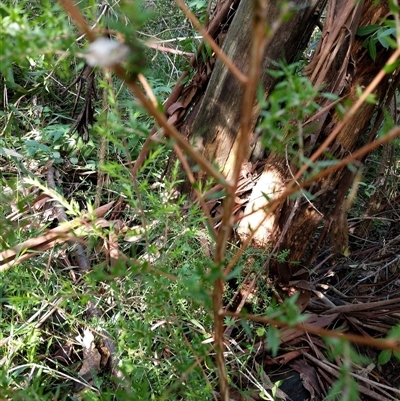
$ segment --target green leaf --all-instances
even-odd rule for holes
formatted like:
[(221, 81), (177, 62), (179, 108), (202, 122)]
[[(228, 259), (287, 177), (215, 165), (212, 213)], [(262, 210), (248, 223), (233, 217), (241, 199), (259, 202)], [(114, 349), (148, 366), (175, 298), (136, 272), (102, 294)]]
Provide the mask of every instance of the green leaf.
[(392, 35), (394, 36), (396, 33), (396, 28), (391, 28), (385, 29), (383, 28), (377, 32), (377, 36), (378, 38), (387, 36)]
[(399, 14), (400, 12), (400, 7), (397, 3), (396, 1), (392, 0), (390, 0), (389, 3), (389, 8), (391, 12), (391, 13), (395, 14)]
[(369, 44), (369, 42), (371, 38), (369, 37), (362, 42), (362, 47), (367, 49)]
[(394, 20), (386, 19), (384, 22), (384, 26), (387, 27), (396, 27), (396, 22)]
[(204, 335), (206, 333), (206, 331), (203, 325), (197, 320), (193, 318), (189, 320), (191, 321), (190, 322), (198, 328), (199, 328)]
[(392, 73), (400, 64), (400, 60), (396, 60), (395, 62), (391, 64), (387, 64), (383, 67), (384, 71), (388, 74)]
[(229, 327), (233, 326), (237, 323), (236, 322), (233, 318), (229, 317), (225, 317), (224, 320), (225, 325)]
[(200, 10), (206, 8), (207, 4), (205, 0), (191, 0), (193, 1), (189, 1), (188, 5), (190, 8), (194, 8), (196, 10)]
[(335, 101), (340, 97), (336, 94), (327, 92), (323, 92), (321, 95), (325, 98), (331, 100)]
[(271, 352), (274, 358), (277, 354), (279, 349), (280, 341), (279, 329), (274, 326), (270, 326), (267, 333), (267, 348), (272, 351)]
[(390, 28), (386, 29), (383, 29), (377, 32), (377, 38), (381, 45), (386, 49), (390, 48), (388, 47), (396, 48), (397, 45), (395, 40), (396, 28)]
[(383, 365), (387, 363), (391, 359), (392, 355), (392, 350), (383, 350), (379, 355), (378, 359), (378, 363), (381, 365)]
[(390, 48), (389, 47), (389, 43), (385, 37), (379, 37), (378, 35), (378, 40), (381, 45), (386, 49)]
[(207, 200), (214, 200), (218, 199), (225, 198), (227, 194), (226, 190), (222, 190), (220, 191), (219, 191), (212, 193), (208, 195), (207, 196)]
[(241, 319), (241, 324), (249, 339), (252, 339), (253, 337), (253, 333), (247, 321), (243, 319), (242, 321)]
[(262, 337), (265, 335), (266, 331), (264, 327), (259, 327), (256, 331), (257, 336)]
[(373, 60), (374, 62), (376, 59), (376, 53), (377, 55), (376, 49), (376, 45), (375, 41), (371, 40), (370, 39), (368, 46), (369, 53), (371, 57)]
[(205, 223), (207, 230), (208, 234), (209, 234), (212, 241), (216, 241), (216, 237), (215, 236), (213, 227), (209, 224), (208, 220), (206, 220)]
[(400, 361), (400, 351), (393, 351), (393, 355), (394, 355), (396, 359)]
[(382, 37), (378, 37), (379, 42), (385, 47), (384, 44), (394, 49), (397, 48), (397, 43), (395, 39), (391, 36), (386, 36)]
[(359, 36), (366, 36), (371, 34), (377, 31), (377, 30), (382, 27), (379, 25), (368, 25), (370, 26), (366, 26), (358, 28), (356, 34)]
[(270, 75), (274, 78), (277, 79), (283, 77), (285, 75), (283, 71), (279, 70), (275, 70), (269, 69), (267, 71), (269, 75)]
[(367, 96), (365, 100), (366, 103), (375, 104), (379, 103), (378, 102), (376, 96), (376, 94), (371, 94)]
[(233, 270), (226, 276), (226, 281), (228, 281), (233, 278), (238, 277), (242, 271), (243, 267), (242, 266), (238, 266)]

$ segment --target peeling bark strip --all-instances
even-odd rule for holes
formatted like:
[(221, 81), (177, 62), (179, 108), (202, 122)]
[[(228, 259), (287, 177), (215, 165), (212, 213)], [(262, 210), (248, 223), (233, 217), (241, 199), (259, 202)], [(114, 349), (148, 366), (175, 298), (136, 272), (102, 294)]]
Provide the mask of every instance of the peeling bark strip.
[[(243, 87), (227, 69), (219, 59), (213, 72), (201, 105), (190, 132), (192, 142), (197, 143), (207, 158), (216, 162), (229, 178), (231, 173), (233, 152), (236, 137), (240, 127)], [(274, 79), (266, 73), (266, 69), (274, 67), (273, 61), (285, 59), (289, 63), (293, 62), (305, 48), (315, 26), (326, 3), (326, 0), (292, 0), (294, 16), (282, 24), (267, 47), (262, 68), (261, 83), (267, 94), (275, 84)], [(231, 26), (224, 41), (223, 50), (242, 72), (247, 74), (248, 70), (250, 43), (252, 32), (252, 1), (241, 1)], [(281, 11), (281, 2), (268, 2), (267, 17), (270, 27), (279, 20)], [(253, 118), (253, 128), (260, 111), (255, 108)], [(257, 142), (250, 140), (253, 144), (253, 148), (248, 150), (249, 157)], [(204, 175), (198, 178), (203, 179)]]
[(54, 247), (56, 245), (64, 242), (76, 238), (77, 230), (80, 228), (90, 229), (81, 231), (81, 235), (86, 235), (93, 225), (100, 227), (110, 226), (111, 223), (102, 218), (109, 210), (113, 206), (115, 202), (113, 201), (105, 205), (101, 206), (93, 211), (93, 216), (97, 219), (92, 219), (84, 217), (77, 218), (55, 228), (50, 230), (46, 233), (35, 238), (31, 238), (26, 241), (0, 253), (0, 273), (18, 264), (35, 256), (39, 252), (43, 252)]
[[(356, 37), (355, 33), (358, 27), (380, 23), (389, 13), (387, 2), (381, 2), (376, 6), (374, 0), (367, 0), (363, 2), (349, 2), (345, 0), (339, 0), (330, 3), (320, 46), (307, 70), (314, 84), (319, 88), (323, 84), (325, 89), (354, 102), (358, 99), (357, 87), (366, 87), (381, 69), (389, 58), (391, 52), (379, 47), (375, 64), (371, 59), (366, 50), (362, 48), (362, 39)], [(345, 195), (352, 184), (354, 176), (345, 168), (315, 183), (311, 189), (312, 194), (319, 194), (318, 198), (310, 202), (285, 202), (281, 209), (270, 215), (265, 222), (266, 226), (272, 228), (261, 230), (255, 235), (255, 243), (259, 246), (273, 245), (278, 252), (284, 249), (290, 249), (290, 261), (300, 261), (318, 225), (325, 218), (331, 233), (331, 241), (334, 246), (334, 252), (339, 253), (345, 250), (348, 234), (346, 212), (344, 204)], [(338, 160), (350, 155), (356, 148), (357, 143), (366, 141), (366, 134), (376, 106), (365, 102), (341, 131), (329, 148), (329, 153)], [(275, 198), (279, 189), (291, 178), (284, 158), (278, 155), (270, 155), (263, 174), (267, 176), (278, 169), (279, 174), (275, 174), (276, 179), (266, 186), (265, 179), (261, 179), (255, 191), (266, 193), (270, 198)], [(313, 149), (306, 155), (310, 156), (329, 135), (341, 121), (340, 116), (332, 109), (320, 116), (312, 134), (315, 139)], [(265, 213), (261, 210), (242, 220), (239, 227), (239, 232), (243, 238), (250, 233), (251, 229), (265, 217)], [(376, 89), (375, 94), (380, 105), (384, 101), (390, 88), (389, 81), (390, 75)], [(281, 280), (287, 282), (291, 276), (290, 264), (282, 264), (278, 269)], [(258, 201), (257, 208), (268, 203), (265, 199)], [(253, 210), (254, 204), (250, 203), (245, 211), (249, 213)], [(291, 160), (291, 171), (296, 172), (295, 161)], [(291, 223), (287, 224), (288, 216), (293, 216)], [(320, 103), (323, 108), (327, 103), (321, 100)]]

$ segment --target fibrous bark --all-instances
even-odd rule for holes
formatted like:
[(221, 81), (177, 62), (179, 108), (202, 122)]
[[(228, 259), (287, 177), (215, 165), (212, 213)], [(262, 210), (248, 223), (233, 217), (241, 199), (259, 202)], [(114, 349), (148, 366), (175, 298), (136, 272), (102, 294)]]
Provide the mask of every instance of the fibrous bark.
[[(330, 3), (320, 45), (307, 71), (313, 84), (318, 88), (323, 85), (324, 90), (334, 93), (348, 101), (354, 102), (358, 99), (357, 88), (365, 88), (382, 68), (391, 53), (381, 48), (374, 63), (370, 57), (366, 49), (362, 48), (362, 39), (356, 36), (357, 27), (381, 23), (382, 19), (388, 15), (388, 5), (386, 1), (375, 5), (373, 0), (362, 2), (349, 2), (345, 0), (338, 0)], [(254, 243), (258, 246), (271, 246), (278, 252), (284, 249), (290, 249), (290, 261), (300, 261), (320, 222), (324, 219), (331, 233), (331, 240), (335, 253), (346, 251), (348, 234), (345, 201), (346, 194), (353, 181), (354, 173), (347, 168), (338, 171), (312, 185), (310, 192), (319, 196), (310, 202), (304, 198), (296, 201), (286, 202), (272, 214), (267, 217), (263, 226), (255, 235)], [(286, 160), (281, 155), (271, 154), (268, 158), (264, 172), (253, 193), (254, 202), (250, 202), (245, 213), (256, 209), (260, 210), (241, 221), (238, 231), (243, 240), (265, 216), (263, 208), (268, 202), (262, 194), (266, 193), (272, 199), (279, 195), (285, 185), (292, 177), (289, 171), (296, 172), (296, 160)], [(376, 106), (370, 103), (364, 103), (341, 131), (329, 148), (330, 155), (339, 160), (352, 153), (359, 142), (365, 142), (365, 137)], [(310, 149), (308, 156), (323, 142), (341, 121), (341, 116), (333, 109), (329, 109), (315, 121), (312, 134), (314, 145)], [(379, 104), (385, 99), (389, 85), (389, 76), (378, 87), (375, 92)], [(281, 279), (286, 282), (291, 278), (290, 262), (277, 267)], [(321, 107), (326, 106), (328, 100), (320, 100)]]
[[(217, 163), (226, 176), (230, 176), (234, 154), (233, 150), (240, 125), (240, 112), (242, 104), (243, 87), (218, 59), (202, 102), (193, 124), (191, 127), (184, 127), (190, 134), (191, 140), (202, 152), (207, 158)], [(283, 60), (291, 63), (303, 52), (325, 5), (327, 0), (291, 1), (293, 16), (282, 24), (268, 44), (262, 68), (262, 74), (260, 83), (267, 94), (277, 81), (267, 73), (267, 69), (274, 67), (276, 61)], [(223, 44), (223, 50), (243, 73), (247, 73), (248, 69), (250, 43), (252, 31), (252, 1), (241, 1)], [(268, 22), (271, 27), (281, 19), (282, 2), (268, 2)], [(252, 145), (248, 152), (248, 157), (253, 152), (257, 143), (256, 136), (250, 141)], [(253, 117), (253, 126), (255, 125), (259, 111), (255, 105)], [(261, 156), (260, 150), (256, 157)], [(199, 179), (205, 178), (200, 175)]]

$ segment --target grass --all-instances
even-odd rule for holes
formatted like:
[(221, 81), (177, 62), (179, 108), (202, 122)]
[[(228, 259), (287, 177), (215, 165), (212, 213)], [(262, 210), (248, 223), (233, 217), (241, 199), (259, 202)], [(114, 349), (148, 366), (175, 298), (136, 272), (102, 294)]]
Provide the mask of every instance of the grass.
[[(212, 273), (215, 268), (206, 256), (206, 247), (210, 239), (204, 226), (204, 218), (196, 208), (185, 209), (188, 200), (178, 192), (178, 164), (173, 170), (172, 180), (161, 180), (166, 158), (165, 147), (159, 146), (154, 149), (141, 171), (139, 178), (140, 201), (132, 187), (129, 169), (120, 164), (108, 162), (103, 167), (111, 179), (107, 190), (110, 197), (122, 196), (126, 204), (125, 210), (117, 216), (125, 230), (119, 234), (119, 248), (129, 259), (114, 264), (110, 263), (106, 246), (114, 229), (98, 232), (84, 240), (92, 268), (90, 272), (77, 272), (73, 264), (74, 247), (67, 244), (58, 246), (2, 273), (0, 320), (1, 399), (71, 399), (76, 381), (82, 382), (77, 373), (85, 359), (82, 344), (76, 339), (90, 326), (95, 337), (94, 344), (99, 347), (108, 338), (114, 345), (113, 356), (124, 379), (136, 384), (128, 390), (114, 381), (110, 364), (96, 368), (95, 375), (83, 399), (115, 399), (115, 393), (133, 400), (188, 398), (202, 400), (209, 399), (216, 380), (215, 369), (210, 353), (212, 346), (207, 340), (211, 338), (212, 320), (207, 311), (211, 310), (210, 297)], [(37, 192), (31, 195), (23, 195), (32, 186), (18, 181), (18, 169), (7, 177), (3, 177), (1, 212), (7, 225), (3, 225), (1, 235), (4, 249), (45, 232), (47, 223), (43, 206), (38, 208), (36, 201)], [(79, 217), (94, 198), (95, 187), (91, 180), (81, 179), (78, 174), (81, 162), (64, 170), (62, 189), (70, 188), (68, 196), (74, 199), (75, 205), (69, 204), (70, 218)], [(115, 120), (111, 117), (106, 123), (101, 119), (93, 130), (115, 127)], [(126, 150), (126, 145), (115, 135), (112, 142), (116, 149)], [(67, 136), (60, 136), (59, 145), (64, 147)], [(141, 232), (143, 218), (146, 223), (146, 230)], [(40, 164), (41, 159), (37, 153), (30, 155), (37, 158)], [(90, 316), (94, 306), (97, 316)], [(12, 222), (10, 217), (16, 214), (18, 218)], [(203, 370), (207, 360), (208, 372)], [(84, 171), (91, 171), (84, 164)], [(79, 158), (85, 163), (82, 153)]]
[[(164, 174), (174, 141), (163, 140), (154, 144), (135, 182), (131, 168), (139, 154), (152, 126), (152, 120), (119, 80), (98, 74), (99, 89), (95, 124), (90, 129), (90, 139), (86, 144), (78, 134), (69, 132), (75, 89), (63, 97), (62, 93), (71, 80), (71, 74), (83, 63), (73, 55), (82, 51), (82, 42), (76, 42), (76, 32), (59, 7), (51, 2), (30, 2), (19, 0), (13, 9), (11, 3), (0, 7), (9, 38), (4, 47), (3, 70), (8, 98), (3, 97), (1, 148), (15, 153), (1, 154), (0, 211), (0, 251), (45, 234), (61, 223), (56, 217), (60, 201), (68, 213), (68, 220), (83, 219), (92, 214), (100, 171), (106, 174), (101, 189), (101, 204), (117, 201), (92, 230), (68, 243), (64, 241), (7, 270), (0, 272), (0, 399), (27, 400), (210, 400), (219, 398), (217, 361), (222, 351), (216, 347), (215, 317), (223, 319), (223, 338), (230, 391), (270, 399), (278, 393), (279, 376), (272, 383), (266, 373), (276, 361), (300, 350), (318, 349), (342, 362), (337, 388), (349, 389), (348, 400), (358, 398), (350, 372), (363, 362), (349, 343), (327, 342), (324, 346), (318, 336), (309, 334), (282, 346), (280, 335), (296, 332), (296, 324), (306, 319), (298, 310), (296, 296), (282, 301), (268, 269), (270, 257), (284, 265), (289, 257), (287, 249), (271, 256), (270, 250), (247, 249), (231, 271), (223, 288), (223, 306), (276, 320), (288, 327), (281, 331), (273, 324), (243, 318), (220, 316), (213, 309), (216, 297), (215, 284), (222, 276), (221, 270), (237, 253), (236, 244), (229, 243), (225, 259), (215, 264), (213, 247), (216, 241), (209, 223), (197, 205), (180, 192), (183, 178), (179, 163), (173, 165), (167, 178)], [(114, 28), (135, 35), (140, 30), (142, 37), (165, 40), (179, 39), (181, 50), (193, 52), (197, 45), (196, 34), (180, 12), (166, 0), (145, 3), (152, 9), (146, 21), (131, 7), (125, 15), (132, 24), (121, 18)], [(292, 110), (299, 112), (298, 120), (303, 120), (306, 110), (300, 106), (317, 94), (295, 67), (291, 66), (275, 72), (284, 80), (270, 98), (278, 107), (265, 110), (260, 126), (266, 133), (282, 124), (294, 124)], [(165, 100), (180, 72), (189, 66), (186, 58), (146, 49), (142, 55), (147, 62), (146, 71), (160, 105)], [(361, 270), (358, 259), (345, 258), (330, 268), (333, 276), (340, 263), (349, 269), (334, 289), (346, 292), (344, 303), (356, 302), (358, 294), (340, 286), (348, 281), (355, 288)], [(318, 271), (311, 271), (310, 281), (300, 280), (301, 295), (312, 293), (327, 277)], [(82, 244), (91, 269), (77, 269), (76, 249)], [(266, 139), (277, 154), (286, 151), (279, 133)], [(98, 5), (90, 1), (80, 4), (87, 18), (95, 20)], [(52, 191), (47, 190), (48, 172), (52, 164), (60, 174)], [(374, 188), (375, 173), (365, 178), (362, 194), (366, 199)], [(106, 139), (106, 159), (100, 164), (97, 151)], [(358, 197), (351, 212), (358, 217), (363, 206)], [(378, 309), (377, 322), (388, 328), (389, 322), (378, 320), (387, 314)], [(192, 2), (198, 14), (202, 14), (205, 2)], [(283, 114), (280, 105), (285, 97), (290, 109)], [(390, 191), (395, 194), (397, 182), (389, 177)], [(345, 318), (331, 323), (345, 329)], [(307, 114), (317, 110), (317, 104), (311, 103)], [(388, 356), (395, 372), (395, 354)], [(66, 58), (58, 57), (61, 49), (68, 50)], [(398, 180), (397, 171), (393, 162), (389, 167)], [(324, 310), (318, 299), (316, 316)], [(372, 231), (384, 238), (381, 226)], [(41, 194), (49, 196), (46, 203), (40, 203)], [(393, 143), (394, 155), (398, 155), (398, 144)]]
[[(148, 234), (152, 245), (148, 250), (143, 243), (131, 244), (126, 240), (126, 253), (133, 252), (138, 260), (127, 266), (123, 262), (111, 267), (103, 261), (90, 272), (82, 275), (74, 274), (70, 266), (65, 265), (66, 256), (70, 251), (69, 247), (61, 246), (3, 273), (1, 300), (1, 323), (2, 342), (6, 342), (2, 347), (2, 381), (15, 390), (15, 396), (43, 399), (52, 399), (59, 391), (58, 399), (68, 399), (65, 393), (71, 390), (65, 383), (64, 375), (76, 378), (76, 367), (82, 357), (79, 344), (76, 339), (85, 327), (91, 327), (95, 333), (105, 329), (115, 343), (116, 353), (121, 360), (120, 368), (132, 383), (137, 383), (131, 391), (131, 399), (147, 399), (151, 395), (157, 399), (170, 399), (189, 392), (182, 382), (182, 376), (191, 383), (204, 380), (201, 368), (194, 366), (196, 358), (205, 358), (208, 354), (210, 345), (201, 343), (211, 336), (211, 320), (205, 311), (211, 307), (206, 288), (211, 286), (207, 274), (208, 267), (198, 238), (203, 235), (198, 229), (201, 218), (192, 212), (192, 220), (184, 219), (180, 216), (181, 204), (154, 203), (157, 198), (153, 192), (148, 198), (144, 196), (143, 202), (154, 220), (163, 219)], [(159, 257), (154, 267), (175, 277), (174, 281), (153, 273), (142, 273), (147, 267), (147, 255)], [(57, 352), (68, 344), (74, 350), (66, 367), (56, 359)], [(88, 320), (87, 315), (90, 305), (95, 305), (100, 317)], [(99, 370), (98, 384), (110, 379)], [(191, 399), (207, 399), (196, 390), (196, 394), (191, 394)], [(127, 223), (135, 216), (124, 215)], [(99, 238), (94, 249), (102, 247)], [(102, 335), (97, 335), (95, 341), (102, 341)], [(100, 399), (108, 399), (107, 390)], [(157, 241), (164, 246), (153, 247)], [(134, 233), (127, 231), (126, 238)], [(211, 375), (214, 370), (210, 362)]]

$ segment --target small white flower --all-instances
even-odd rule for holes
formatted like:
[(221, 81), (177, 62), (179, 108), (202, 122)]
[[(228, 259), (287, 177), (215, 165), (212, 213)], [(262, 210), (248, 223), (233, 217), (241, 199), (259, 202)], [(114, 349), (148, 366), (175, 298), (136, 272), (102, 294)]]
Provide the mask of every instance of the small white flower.
[(114, 40), (103, 37), (99, 37), (93, 42), (88, 46), (88, 50), (85, 54), (87, 64), (93, 67), (97, 66), (105, 68), (113, 66), (120, 63), (125, 60), (128, 55), (130, 51), (129, 47), (121, 43)]
[(94, 348), (94, 343), (93, 345), (94, 339), (94, 337), (92, 333), (89, 328), (85, 328), (84, 330), (84, 334), (83, 338), (80, 334), (77, 336), (75, 338), (80, 345), (85, 348), (89, 350)]

